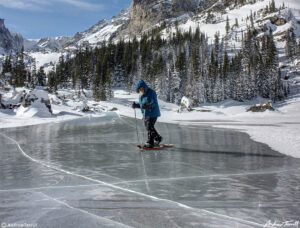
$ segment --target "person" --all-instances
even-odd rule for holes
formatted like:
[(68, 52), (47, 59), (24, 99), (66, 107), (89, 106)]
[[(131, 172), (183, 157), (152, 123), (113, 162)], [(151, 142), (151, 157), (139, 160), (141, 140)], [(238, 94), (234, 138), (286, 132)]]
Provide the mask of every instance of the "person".
[(155, 144), (156, 145), (159, 145), (163, 139), (156, 130), (154, 126), (157, 120), (157, 118), (161, 116), (161, 115), (157, 99), (157, 95), (155, 91), (147, 86), (147, 84), (142, 80), (141, 80), (136, 83), (136, 91), (140, 94), (139, 99), (139, 103), (133, 102), (132, 107), (133, 108), (140, 108), (143, 115), (144, 124), (147, 130), (148, 134), (148, 140), (144, 146), (146, 148), (153, 148)]

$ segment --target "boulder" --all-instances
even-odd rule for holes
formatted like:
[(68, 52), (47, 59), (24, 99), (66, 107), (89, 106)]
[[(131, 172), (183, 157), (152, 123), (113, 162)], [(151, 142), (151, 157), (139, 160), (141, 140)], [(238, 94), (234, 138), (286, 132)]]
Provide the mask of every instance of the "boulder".
[(118, 111), (118, 108), (114, 107), (110, 109), (107, 111), (115, 112), (113, 111)]
[(92, 111), (90, 107), (88, 106), (87, 101), (83, 100), (85, 101), (82, 101), (80, 106), (76, 106), (78, 107), (76, 109), (79, 111), (84, 112), (88, 112)]
[(272, 24), (275, 24), (277, 26), (281, 26), (285, 24), (286, 24), (286, 22), (285, 18), (283, 18), (276, 16), (271, 17), (269, 18)]
[(267, 110), (274, 111), (274, 108), (272, 106), (271, 101), (267, 100), (269, 101), (264, 101), (259, 104), (260, 105), (255, 104), (251, 106), (247, 109), (247, 112), (251, 111), (254, 112), (263, 112)]
[(38, 102), (39, 102), (45, 105), (48, 109), (50, 113), (52, 113), (52, 109), (50, 100), (47, 92), (41, 89), (38, 88), (31, 91), (28, 93), (25, 92), (27, 91), (23, 91), (23, 94), (20, 100), (20, 104), (25, 108), (30, 107), (33, 103)]
[(187, 111), (191, 111), (193, 110), (192, 108), (192, 104), (193, 102), (188, 97), (184, 96), (183, 98), (182, 96), (181, 102), (181, 106), (179, 112), (185, 109), (189, 110)]
[(37, 98), (34, 94), (28, 93), (25, 92), (27, 91), (23, 91), (23, 95), (21, 97), (20, 102), (22, 106), (26, 108), (27, 107), (28, 107), (34, 102), (39, 99), (38, 98), (38, 96)]
[(8, 92), (12, 89), (8, 86), (4, 86), (3, 89), (4, 91)]
[(87, 106), (83, 108), (82, 111), (83, 112), (89, 112), (90, 110), (89, 106)]

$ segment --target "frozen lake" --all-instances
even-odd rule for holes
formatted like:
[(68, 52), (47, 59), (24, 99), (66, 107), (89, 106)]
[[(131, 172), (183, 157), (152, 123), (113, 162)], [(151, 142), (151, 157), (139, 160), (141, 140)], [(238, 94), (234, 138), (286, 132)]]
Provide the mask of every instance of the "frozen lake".
[[(167, 143), (175, 144), (175, 148), (158, 151), (141, 152), (136, 148), (137, 138), (134, 119), (119, 117), (112, 112), (101, 117), (80, 119), (63, 123), (56, 123), (8, 129), (2, 129), (0, 135), (0, 223), (35, 224), (39, 227), (228, 227), (263, 227), (269, 221), (300, 221), (300, 160), (279, 154), (263, 144), (252, 141), (247, 134), (226, 129), (218, 129), (201, 126), (191, 126), (157, 123), (157, 128)], [(141, 121), (138, 121), (138, 129), (142, 137), (144, 129)]]

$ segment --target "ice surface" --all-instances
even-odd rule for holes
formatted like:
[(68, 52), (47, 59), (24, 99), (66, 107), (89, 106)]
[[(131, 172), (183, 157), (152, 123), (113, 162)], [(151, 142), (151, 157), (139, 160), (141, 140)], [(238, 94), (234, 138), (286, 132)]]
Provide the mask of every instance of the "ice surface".
[[(202, 126), (185, 126), (170, 124), (157, 123), (157, 129), (164, 137), (166, 143), (175, 143), (175, 148), (158, 151), (141, 152), (136, 148), (137, 138), (135, 130), (135, 120), (130, 118), (119, 118), (116, 114), (109, 113), (98, 118), (84, 118), (62, 123), (3, 129), (0, 134), (0, 222), (11, 223), (35, 223), (40, 227), (206, 227), (263, 227), (268, 220), (299, 220), (300, 206), (299, 184), (300, 178), (300, 160), (286, 156), (271, 150), (268, 146), (252, 141), (247, 134), (223, 129), (215, 129)], [(138, 120), (138, 129), (141, 136), (145, 135), (142, 122)]]

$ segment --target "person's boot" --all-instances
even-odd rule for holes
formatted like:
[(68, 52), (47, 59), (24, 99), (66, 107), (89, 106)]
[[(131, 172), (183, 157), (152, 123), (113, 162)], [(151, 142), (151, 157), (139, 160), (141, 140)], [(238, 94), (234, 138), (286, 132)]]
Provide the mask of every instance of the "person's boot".
[(160, 137), (155, 138), (155, 140), (154, 144), (157, 145), (161, 145), (159, 144), (163, 141), (163, 137), (162, 136), (158, 136)]

